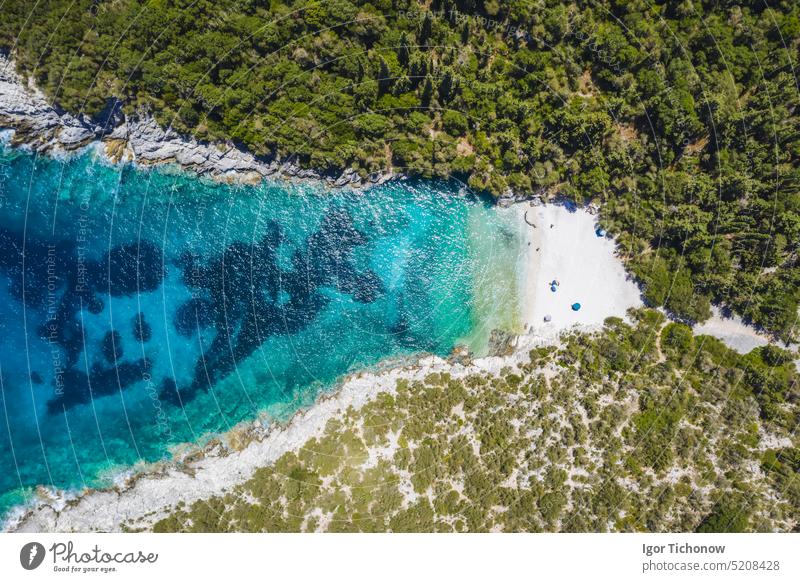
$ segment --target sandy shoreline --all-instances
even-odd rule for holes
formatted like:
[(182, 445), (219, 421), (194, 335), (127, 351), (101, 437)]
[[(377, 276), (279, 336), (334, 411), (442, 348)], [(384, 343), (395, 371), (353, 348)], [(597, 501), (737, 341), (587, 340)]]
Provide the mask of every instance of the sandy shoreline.
[[(585, 208), (570, 209), (566, 205), (548, 204), (518, 204), (518, 213), (527, 233), (526, 253), (527, 272), (523, 289), (522, 320), (529, 333), (537, 337), (552, 338), (569, 329), (594, 329), (600, 327), (605, 319), (611, 316), (624, 317), (628, 309), (643, 306), (638, 286), (625, 272), (622, 262), (616, 255), (616, 244), (610, 237), (596, 235), (596, 217)], [(553, 280), (558, 281), (555, 293), (551, 289)], [(580, 308), (577, 312), (570, 306), (580, 302)]]
[[(520, 289), (523, 295), (522, 319), (528, 333), (541, 338), (555, 338), (562, 332), (570, 329), (591, 330), (599, 328), (608, 316), (624, 317), (628, 309), (644, 306), (638, 285), (625, 270), (622, 260), (617, 256), (616, 242), (607, 235), (597, 236), (598, 223), (595, 216), (586, 208), (569, 208), (565, 205), (524, 203), (516, 205), (519, 219), (526, 229), (527, 244), (526, 267)], [(715, 336), (736, 352), (746, 353), (757, 347), (769, 344), (773, 340), (745, 323), (736, 315), (724, 317), (719, 308), (712, 305), (712, 315), (707, 321), (693, 325), (694, 334)], [(582, 305), (579, 311), (573, 311), (570, 306), (577, 301)], [(555, 292), (551, 291), (551, 284), (555, 279), (559, 283)], [(549, 314), (551, 322), (543, 321)]]

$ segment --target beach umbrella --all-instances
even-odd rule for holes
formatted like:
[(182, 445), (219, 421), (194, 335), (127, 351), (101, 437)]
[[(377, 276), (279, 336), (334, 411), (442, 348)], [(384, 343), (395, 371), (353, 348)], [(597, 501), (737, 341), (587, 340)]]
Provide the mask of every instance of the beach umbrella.
[(580, 310), (581, 306), (581, 304), (576, 302), (577, 303), (573, 303), (571, 307), (573, 311), (577, 311)]
[(552, 318), (550, 314), (544, 316), (544, 322), (550, 322)]
[(596, 235), (599, 237), (603, 237), (606, 235), (606, 231), (605, 230), (601, 228), (597, 228), (596, 231)]

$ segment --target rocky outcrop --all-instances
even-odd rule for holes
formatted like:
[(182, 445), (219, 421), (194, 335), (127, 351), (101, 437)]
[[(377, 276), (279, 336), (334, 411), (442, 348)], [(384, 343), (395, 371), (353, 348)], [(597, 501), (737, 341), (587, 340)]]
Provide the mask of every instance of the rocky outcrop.
[(226, 144), (203, 144), (194, 139), (186, 139), (171, 130), (161, 128), (154, 119), (147, 117), (130, 120), (115, 130), (115, 136), (127, 142), (126, 157), (142, 165), (151, 165), (167, 163), (176, 163), (185, 168), (193, 170), (202, 175), (209, 175), (214, 177), (248, 181), (257, 181), (262, 178), (276, 173), (281, 168), (275, 163), (265, 163), (256, 159), (253, 155)]
[(13, 62), (0, 55), (0, 126), (14, 129), (12, 140), (13, 145), (25, 144), (38, 151), (69, 151), (83, 147), (102, 136), (103, 132), (102, 128), (92, 123), (58, 111), (48, 103), (44, 95), (36, 89), (24, 83), (15, 70)]
[(14, 62), (0, 54), (0, 128), (13, 129), (12, 145), (29, 147), (42, 153), (60, 153), (78, 150), (97, 142), (103, 144), (101, 150), (112, 163), (133, 162), (142, 165), (173, 164), (222, 181), (239, 182), (257, 182), (270, 175), (290, 179), (313, 179), (323, 181), (330, 186), (354, 188), (382, 183), (394, 177), (389, 173), (372, 173), (364, 179), (355, 169), (348, 169), (338, 176), (324, 176), (314, 170), (301, 168), (291, 160), (264, 160), (230, 143), (205, 143), (160, 126), (153, 118), (146, 114), (128, 118), (120, 113), (119, 103), (112, 103), (110, 107), (113, 114), (108, 114), (104, 123), (99, 123), (86, 117), (79, 118), (55, 108), (40, 91), (20, 77), (15, 68)]

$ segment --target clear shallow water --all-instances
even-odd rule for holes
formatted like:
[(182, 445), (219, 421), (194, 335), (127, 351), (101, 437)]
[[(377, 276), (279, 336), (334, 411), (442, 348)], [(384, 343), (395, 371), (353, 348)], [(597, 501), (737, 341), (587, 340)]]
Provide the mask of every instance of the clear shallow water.
[(360, 193), (324, 191), (313, 186), (278, 183), (234, 187), (214, 183), (177, 171), (151, 171), (106, 166), (87, 154), (64, 162), (0, 148), (0, 515), (29, 498), (37, 485), (71, 489), (107, 485), (110, 474), (139, 462), (163, 459), (178, 442), (195, 442), (268, 410), (283, 416), (310, 402), (344, 375), (384, 360), (422, 352), (448, 354), (458, 342), (482, 350), (493, 327), (513, 329), (517, 312), (515, 262), (519, 254), (519, 237), (506, 214), (445, 183), (395, 182)]

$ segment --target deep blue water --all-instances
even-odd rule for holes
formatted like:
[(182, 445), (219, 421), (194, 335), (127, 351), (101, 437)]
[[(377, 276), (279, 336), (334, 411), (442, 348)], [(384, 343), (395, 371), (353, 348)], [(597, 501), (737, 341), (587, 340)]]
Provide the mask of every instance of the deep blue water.
[[(316, 187), (266, 182), (257, 186), (224, 186), (177, 171), (109, 167), (86, 154), (65, 162), (0, 147), (0, 514), (29, 498), (37, 485), (71, 489), (106, 485), (111, 475), (138, 462), (163, 459), (177, 443), (198, 441), (267, 410), (275, 417), (288, 415), (349, 372), (392, 358), (423, 352), (446, 354), (459, 342), (486, 336), (487, 318), (474, 295), (479, 272), (498, 257), (513, 257), (516, 241), (500, 214), (478, 199), (458, 192), (456, 185), (437, 183), (392, 183), (363, 192), (325, 191)], [(498, 290), (509, 288), (511, 281), (496, 281)]]

